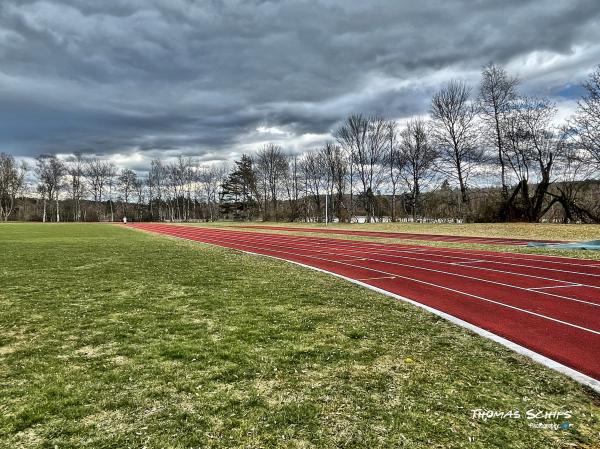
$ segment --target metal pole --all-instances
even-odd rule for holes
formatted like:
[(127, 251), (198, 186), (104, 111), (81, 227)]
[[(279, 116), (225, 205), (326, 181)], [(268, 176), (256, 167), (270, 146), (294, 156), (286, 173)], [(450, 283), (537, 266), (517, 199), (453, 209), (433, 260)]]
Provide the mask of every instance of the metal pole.
[(327, 226), (328, 220), (328, 195), (326, 190), (325, 197), (325, 226)]

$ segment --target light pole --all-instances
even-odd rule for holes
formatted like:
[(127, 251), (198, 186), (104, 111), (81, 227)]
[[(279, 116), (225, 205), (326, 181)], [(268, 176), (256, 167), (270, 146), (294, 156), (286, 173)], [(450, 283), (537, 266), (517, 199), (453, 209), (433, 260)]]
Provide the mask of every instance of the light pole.
[(325, 198), (325, 226), (327, 226), (328, 222), (328, 194), (326, 189)]

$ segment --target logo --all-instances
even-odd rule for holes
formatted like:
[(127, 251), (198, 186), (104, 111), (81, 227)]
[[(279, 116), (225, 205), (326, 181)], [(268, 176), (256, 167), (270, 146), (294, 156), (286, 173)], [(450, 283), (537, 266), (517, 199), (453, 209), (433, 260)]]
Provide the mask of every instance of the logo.
[[(529, 409), (524, 412), (518, 409), (508, 410), (498, 410), (479, 408), (471, 410), (471, 419), (485, 422), (489, 420), (526, 420), (530, 428), (537, 429), (542, 429), (558, 431), (566, 431), (572, 428), (572, 424), (568, 421), (572, 416), (572, 410), (553, 410)], [(561, 420), (562, 423), (556, 422)]]

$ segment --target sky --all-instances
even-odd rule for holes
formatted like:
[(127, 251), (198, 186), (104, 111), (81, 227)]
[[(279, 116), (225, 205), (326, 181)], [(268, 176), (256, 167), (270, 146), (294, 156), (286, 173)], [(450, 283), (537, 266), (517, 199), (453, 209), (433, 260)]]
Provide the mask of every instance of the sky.
[(476, 92), (482, 66), (493, 61), (520, 78), (524, 94), (549, 96), (557, 103), (560, 117), (565, 118), (573, 111), (584, 80), (600, 61), (600, 1), (596, 0), (313, 0), (264, 1), (260, 0), (0, 0), (0, 150), (26, 160), (41, 154), (67, 155), (76, 152), (110, 158), (123, 167), (145, 170), (152, 158), (192, 155), (205, 162), (226, 161), (254, 151), (269, 141), (282, 145), (287, 152), (298, 153), (320, 146), (347, 115), (359, 112), (400, 120), (427, 114), (431, 95), (452, 78), (468, 82)]

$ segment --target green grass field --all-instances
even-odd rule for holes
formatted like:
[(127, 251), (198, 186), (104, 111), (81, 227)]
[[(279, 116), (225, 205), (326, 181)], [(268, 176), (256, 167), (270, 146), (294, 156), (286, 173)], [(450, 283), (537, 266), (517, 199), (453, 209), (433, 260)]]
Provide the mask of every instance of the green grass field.
[[(573, 381), (508, 350), (418, 309), (330, 276), (282, 262), (200, 244), (154, 236), (118, 226), (98, 224), (0, 224), (0, 448), (202, 448), (211, 447), (268, 448), (397, 447), (420, 448), (596, 448), (600, 443), (600, 397)], [(571, 411), (569, 430), (532, 429), (527, 419), (472, 419), (472, 409)], [(563, 419), (536, 422), (561, 424)]]

